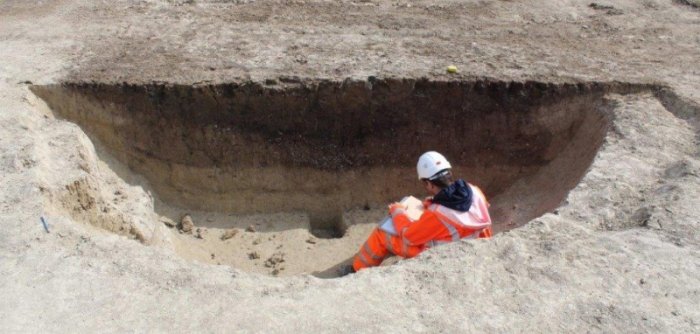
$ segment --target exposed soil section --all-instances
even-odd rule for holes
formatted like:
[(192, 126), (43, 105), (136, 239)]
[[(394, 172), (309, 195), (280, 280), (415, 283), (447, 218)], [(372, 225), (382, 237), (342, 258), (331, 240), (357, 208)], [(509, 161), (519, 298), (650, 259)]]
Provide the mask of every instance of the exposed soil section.
[[(115, 170), (142, 175), (146, 181), (136, 181), (157, 193), (156, 208), (165, 224), (181, 231), (173, 236), (176, 251), (187, 258), (277, 275), (321, 270), (325, 276), (341, 261), (349, 258), (385, 211), (383, 206), (408, 194), (421, 196), (423, 191), (415, 178), (415, 159), (424, 151), (438, 148), (451, 160), (456, 174), (481, 187), (491, 200), (496, 232), (511, 229), (556, 208), (584, 174), (600, 146), (611, 121), (605, 94), (637, 92), (653, 88), (645, 85), (610, 83), (580, 83), (558, 84), (537, 82), (469, 81), (442, 81), (370, 78), (366, 81), (309, 81), (269, 80), (264, 84), (250, 82), (208, 86), (100, 84), (74, 83), (31, 87), (58, 116), (77, 123), (86, 131)], [(284, 264), (285, 248), (307, 249)], [(310, 257), (319, 260), (310, 266), (302, 264)]]
[[(77, 123), (121, 162), (146, 178), (164, 202), (195, 210), (252, 213), (300, 211), (309, 213), (313, 227), (339, 226), (334, 222), (345, 209), (384, 204), (407, 194), (422, 194), (414, 170), (415, 159), (424, 151), (439, 148), (453, 163), (456, 174), (482, 187), (490, 197), (500, 195), (520, 179), (531, 177), (557, 159), (570, 146), (577, 150), (560, 168), (576, 171), (538, 191), (556, 194), (556, 198), (532, 209), (528, 217), (539, 215), (553, 208), (576, 182), (590, 163), (607, 127), (602, 96), (609, 91), (641, 90), (643, 86), (595, 83), (550, 84), (540, 82), (446, 81), (371, 78), (366, 81), (307, 81), (293, 82), (269, 80), (268, 85), (248, 82), (209, 86), (151, 85), (112, 85), (77, 83), (33, 87), (33, 91), (45, 100), (58, 115)], [(496, 221), (502, 222), (502, 212), (498, 211)], [(553, 175), (561, 175), (560, 171), (548, 171)]]

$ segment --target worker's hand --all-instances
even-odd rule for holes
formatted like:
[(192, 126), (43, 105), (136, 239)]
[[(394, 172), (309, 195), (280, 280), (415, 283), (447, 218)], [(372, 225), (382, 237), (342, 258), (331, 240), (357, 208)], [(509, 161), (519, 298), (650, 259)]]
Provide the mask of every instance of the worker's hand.
[(406, 208), (403, 204), (397, 203), (396, 202), (389, 205), (389, 211), (391, 216), (394, 217), (399, 214), (401, 214), (405, 213), (406, 209)]
[(426, 197), (423, 201), (422, 203), (423, 207), (427, 209), (431, 204), (432, 206), (433, 201), (433, 197)]

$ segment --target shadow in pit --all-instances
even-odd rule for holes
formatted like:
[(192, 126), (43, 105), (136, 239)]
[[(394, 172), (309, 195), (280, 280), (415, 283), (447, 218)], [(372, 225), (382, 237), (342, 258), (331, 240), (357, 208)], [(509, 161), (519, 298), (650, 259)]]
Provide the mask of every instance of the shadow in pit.
[[(318, 278), (329, 279), (336, 278), (340, 277), (339, 272), (340, 268), (346, 265), (351, 265), (354, 258), (354, 254), (353, 256), (324, 270), (320, 271), (313, 272), (311, 275)], [(388, 255), (383, 261), (380, 266), (391, 266), (396, 264), (402, 260), (402, 258), (394, 255)]]
[(347, 265), (351, 265), (353, 260), (354, 256), (346, 259), (330, 267), (323, 270), (312, 272), (311, 275), (320, 278), (326, 279), (335, 278), (339, 278), (339, 271), (342, 267)]

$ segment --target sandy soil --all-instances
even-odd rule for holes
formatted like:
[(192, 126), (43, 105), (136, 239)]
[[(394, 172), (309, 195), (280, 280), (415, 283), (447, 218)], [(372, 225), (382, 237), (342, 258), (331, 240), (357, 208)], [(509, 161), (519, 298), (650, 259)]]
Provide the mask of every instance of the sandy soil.
[[(245, 271), (276, 276), (286, 276), (304, 274), (311, 274), (317, 277), (334, 277), (339, 264), (344, 263), (356, 253), (357, 249), (385, 214), (384, 210), (375, 209), (371, 211), (352, 210), (345, 213), (345, 222), (349, 225), (342, 238), (336, 238), (327, 231), (316, 231), (310, 228), (308, 217), (302, 213), (291, 213), (244, 215), (237, 215), (208, 212), (193, 212), (194, 219), (201, 222), (207, 226), (196, 228), (193, 234), (174, 232), (172, 237), (175, 251), (183, 258), (211, 264), (228, 265)], [(233, 231), (230, 238), (223, 237), (227, 231)], [(170, 208), (169, 212), (180, 212), (183, 210)]]
[[(127, 331), (286, 332), (380, 332), (698, 332), (700, 328), (700, 239), (696, 232), (700, 217), (700, 162), (698, 150), (700, 11), (673, 0), (616, 1), (613, 8), (589, 5), (590, 1), (411, 1), (63, 1), (0, 1), (0, 199), (0, 329), (4, 332), (123, 332)], [(28, 89), (28, 84), (50, 84), (66, 80), (135, 83), (157, 81), (187, 84), (249, 80), (309, 78), (423, 77), (444, 78), (447, 64), (456, 64), (461, 72), (449, 78), (489, 77), (505, 80), (654, 82), (669, 89), (622, 96), (611, 93), (613, 124), (590, 169), (559, 209), (487, 241), (465, 241), (430, 250), (417, 258), (339, 279), (323, 279), (309, 274), (352, 254), (371, 226), (353, 223), (344, 239), (311, 238), (304, 215), (283, 215), (295, 227), (279, 232), (275, 216), (231, 216), (185, 210), (160, 204), (140, 177), (122, 170), (75, 124), (59, 119)], [(162, 223), (163, 217), (178, 218), (189, 211), (196, 226), (193, 234), (181, 234)], [(349, 222), (367, 221), (383, 215), (379, 208), (347, 212)], [(241, 230), (229, 240), (219, 239), (229, 229)], [(46, 217), (50, 234), (43, 229), (39, 217)], [(227, 253), (226, 243), (239, 245), (235, 252)]]

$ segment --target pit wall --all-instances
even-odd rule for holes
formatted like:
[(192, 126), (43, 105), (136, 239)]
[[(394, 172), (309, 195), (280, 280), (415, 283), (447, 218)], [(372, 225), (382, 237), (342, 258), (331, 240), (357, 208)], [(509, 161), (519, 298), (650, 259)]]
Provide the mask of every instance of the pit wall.
[[(407, 194), (421, 195), (423, 191), (415, 177), (415, 160), (426, 150), (438, 150), (449, 158), (456, 174), (480, 186), (489, 197), (508, 199), (498, 203), (494, 209), (496, 219), (518, 223), (554, 208), (583, 175), (597, 152), (610, 122), (603, 97), (607, 93), (629, 93), (647, 90), (649, 86), (618, 83), (575, 83), (551, 84), (538, 82), (466, 81), (439, 81), (371, 78), (366, 81), (316, 81), (248, 83), (195, 86), (160, 84), (134, 85), (127, 84), (71, 83), (32, 87), (32, 91), (44, 100), (57, 115), (81, 126), (87, 134), (121, 162), (146, 178), (161, 200), (174, 205), (197, 210), (245, 213), (304, 211), (312, 216), (331, 217), (348, 208), (384, 204)], [(515, 199), (548, 197), (525, 209), (509, 208)], [(527, 188), (528, 179), (549, 179), (546, 190)]]

